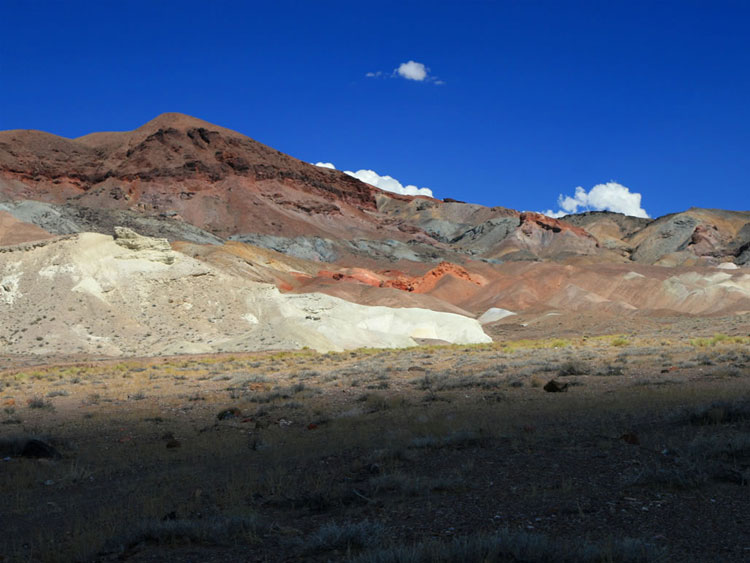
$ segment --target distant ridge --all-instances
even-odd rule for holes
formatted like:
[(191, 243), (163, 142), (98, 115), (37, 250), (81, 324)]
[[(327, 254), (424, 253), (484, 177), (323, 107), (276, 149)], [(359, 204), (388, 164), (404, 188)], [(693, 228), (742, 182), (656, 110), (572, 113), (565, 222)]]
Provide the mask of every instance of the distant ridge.
[[(336, 170), (313, 166), (232, 130), (180, 113), (165, 113), (130, 131), (91, 133), (72, 140), (39, 131), (0, 131), (0, 202), (35, 201), (65, 209), (23, 214), (17, 204), (5, 210), (54, 234), (83, 227), (111, 234), (115, 214), (132, 214), (130, 222), (157, 236), (163, 234), (159, 222), (171, 221), (165, 236), (195, 241), (232, 238), (313, 259), (379, 263), (462, 263), (468, 260), (501, 261), (567, 261), (575, 257), (597, 262), (635, 262), (668, 266), (710, 265), (728, 261), (744, 266), (750, 259), (750, 212), (692, 209), (649, 221), (608, 212), (589, 212), (555, 219), (498, 207), (489, 208), (448, 198), (444, 201), (387, 193)], [(65, 220), (52, 221), (50, 213)]]

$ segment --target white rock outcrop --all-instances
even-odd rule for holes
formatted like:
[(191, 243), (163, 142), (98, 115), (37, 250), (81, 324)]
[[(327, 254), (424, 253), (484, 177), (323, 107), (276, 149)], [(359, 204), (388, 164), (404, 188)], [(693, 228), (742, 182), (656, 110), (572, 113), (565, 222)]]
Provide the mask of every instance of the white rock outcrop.
[(487, 324), (501, 320), (506, 317), (516, 315), (516, 313), (502, 308), (492, 307), (488, 309), (477, 319), (480, 324)]
[(0, 253), (0, 349), (1, 353), (144, 355), (301, 348), (306, 346), (322, 351), (369, 347), (412, 347), (422, 338), (461, 344), (491, 342), (476, 320), (455, 314), (416, 309), (363, 306), (323, 294), (281, 294), (275, 286), (255, 282), (172, 250), (166, 240), (140, 236), (132, 231), (118, 228), (116, 238), (87, 232), (37, 247)]
[(167, 239), (163, 238), (156, 238), (143, 236), (126, 227), (117, 226), (114, 228), (115, 234), (114, 240), (117, 245), (136, 252), (139, 254), (121, 256), (121, 258), (129, 258), (138, 257), (168, 264), (172, 264), (176, 258)]

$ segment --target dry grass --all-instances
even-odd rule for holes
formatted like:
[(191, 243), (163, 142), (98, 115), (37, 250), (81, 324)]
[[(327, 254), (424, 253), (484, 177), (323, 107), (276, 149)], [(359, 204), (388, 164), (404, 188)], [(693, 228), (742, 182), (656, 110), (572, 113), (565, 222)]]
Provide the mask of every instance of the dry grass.
[[(746, 343), (724, 338), (709, 347), (712, 364), (672, 369), (675, 351), (698, 350), (687, 342), (629, 337), (625, 346), (612, 337), (402, 350), (367, 350), (321, 355), (308, 352), (136, 360), (11, 369), (2, 374), (5, 417), (18, 423), (0, 425), (0, 447), (11, 460), (0, 462), (0, 494), (8, 501), (0, 516), (0, 554), (8, 560), (90, 560), (126, 556), (180, 561), (189, 549), (204, 561), (285, 559), (388, 561), (514, 560), (543, 561), (547, 554), (568, 553), (570, 561), (646, 561), (690, 559), (745, 561), (750, 541), (745, 527), (747, 490), (750, 358)], [(29, 436), (48, 441), (64, 454), (59, 460), (26, 459), (18, 453)], [(695, 498), (712, 499), (713, 542), (687, 532), (702, 524), (706, 507)], [(567, 393), (546, 394), (540, 386), (560, 374), (572, 385)]]

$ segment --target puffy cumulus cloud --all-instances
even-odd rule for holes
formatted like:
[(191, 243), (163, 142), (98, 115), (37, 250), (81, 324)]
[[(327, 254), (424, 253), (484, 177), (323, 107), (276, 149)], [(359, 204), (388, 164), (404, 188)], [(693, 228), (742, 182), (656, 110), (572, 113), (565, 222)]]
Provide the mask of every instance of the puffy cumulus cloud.
[(417, 81), (423, 81), (427, 78), (429, 69), (422, 63), (421, 63), (410, 60), (409, 61), (400, 65), (395, 72), (400, 76), (407, 79)]
[[(414, 196), (418, 195), (422, 196), (433, 197), (432, 191), (428, 188), (419, 188), (413, 185), (403, 185), (396, 179), (388, 175), (382, 176), (371, 170), (362, 169), (355, 172), (349, 171), (344, 171), (344, 173), (366, 183), (374, 186), (382, 190), (403, 195), (409, 195)], [(316, 162), (315, 166), (332, 169), (336, 169), (332, 163), (326, 162)]]
[(418, 82), (427, 83), (432, 83), (438, 85), (445, 85), (444, 81), (430, 74), (430, 70), (425, 64), (411, 60), (402, 63), (390, 73), (380, 71), (368, 72), (364, 75), (369, 78), (401, 78)]
[(362, 169), (356, 172), (344, 171), (345, 173), (373, 186), (383, 190), (404, 195), (417, 195), (433, 197), (432, 191), (428, 188), (419, 188), (413, 185), (403, 186), (399, 181), (388, 175), (382, 176), (371, 170)]
[(564, 216), (568, 214), (567, 213), (563, 211), (560, 210), (556, 211), (551, 210), (553, 209), (549, 209), (545, 211), (541, 211), (542, 214), (552, 218), (559, 218)]
[(650, 217), (646, 211), (641, 206), (641, 194), (630, 192), (629, 188), (615, 182), (595, 185), (588, 193), (583, 187), (577, 187), (573, 196), (565, 196), (561, 194), (558, 198), (558, 204), (561, 209), (557, 211), (547, 210), (543, 214), (553, 217), (558, 217), (583, 211), (593, 210), (598, 211), (604, 210), (621, 213), (632, 216), (646, 218)]

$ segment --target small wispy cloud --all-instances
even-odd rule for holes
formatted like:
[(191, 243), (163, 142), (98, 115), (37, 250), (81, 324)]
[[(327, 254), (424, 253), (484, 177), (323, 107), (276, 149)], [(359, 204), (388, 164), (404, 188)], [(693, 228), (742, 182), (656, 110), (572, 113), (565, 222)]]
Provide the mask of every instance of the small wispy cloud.
[(395, 69), (389, 73), (381, 71), (368, 72), (364, 75), (369, 78), (401, 78), (412, 81), (442, 85), (446, 82), (432, 75), (430, 69), (423, 63), (411, 60), (402, 63)]
[[(344, 171), (344, 173), (376, 187), (382, 190), (403, 195), (434, 197), (432, 191), (428, 188), (419, 188), (414, 185), (402, 185), (399, 181), (392, 177), (387, 175), (380, 175), (372, 170), (362, 169), (355, 172), (349, 171)], [(316, 162), (315, 166), (332, 169), (336, 169), (332, 163), (328, 162)]]
[(548, 210), (543, 212), (547, 216), (558, 217), (583, 211), (611, 211), (636, 217), (649, 218), (649, 214), (641, 206), (642, 197), (640, 193), (630, 192), (629, 188), (615, 182), (610, 182), (596, 185), (587, 192), (582, 186), (576, 188), (573, 196), (565, 196), (561, 193), (558, 198), (559, 211)]

